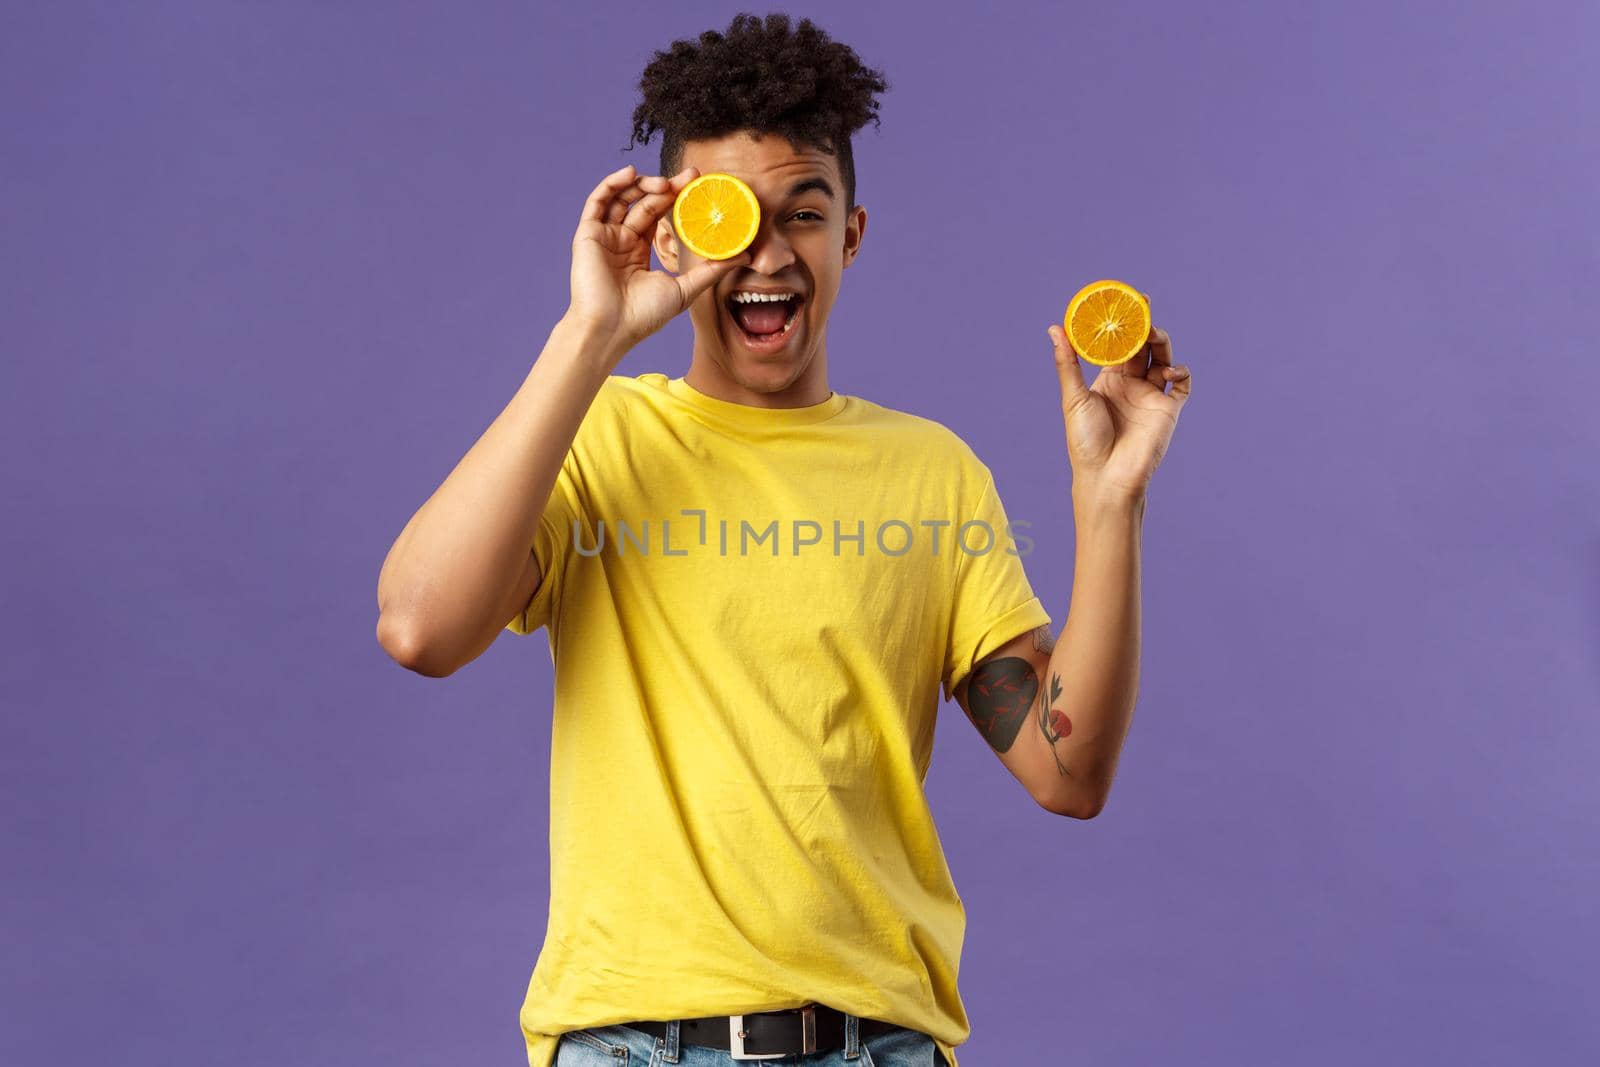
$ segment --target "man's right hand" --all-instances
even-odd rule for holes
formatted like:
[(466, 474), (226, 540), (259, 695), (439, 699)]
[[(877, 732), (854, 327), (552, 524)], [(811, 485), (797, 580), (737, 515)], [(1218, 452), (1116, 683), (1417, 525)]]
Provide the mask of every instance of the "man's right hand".
[(587, 200), (574, 238), (571, 277), (571, 303), (565, 318), (588, 325), (612, 340), (611, 349), (622, 354), (663, 327), (727, 272), (752, 261), (748, 250), (723, 261), (701, 261), (681, 275), (650, 269), (651, 242), (658, 222), (670, 209), (678, 194), (699, 174), (696, 168), (687, 168), (671, 179), (659, 176), (637, 176), (631, 164), (605, 177)]

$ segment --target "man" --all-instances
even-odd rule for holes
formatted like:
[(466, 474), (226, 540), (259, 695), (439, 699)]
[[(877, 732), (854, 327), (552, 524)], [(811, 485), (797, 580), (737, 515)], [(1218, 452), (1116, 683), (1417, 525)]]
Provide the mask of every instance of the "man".
[[(971, 1030), (955, 983), (965, 920), (923, 792), (941, 683), (1030, 796), (1049, 812), (1091, 819), (1105, 804), (1137, 691), (1139, 534), (1146, 485), (1169, 439), (1188, 385), (1164, 331), (1153, 330), (1152, 359), (1103, 370), (1090, 390), (1059, 328), (1053, 329), (1078, 533), (1072, 607), (1060, 648), (1029, 585), (989, 468), (945, 426), (828, 389), (826, 320), (867, 232), (848, 139), (870, 119), (885, 82), (807, 20), (739, 15), (727, 29), (659, 53), (645, 71), (634, 140), (664, 131), (660, 177), (615, 171), (587, 199), (573, 243), (571, 304), (511, 402), (401, 533), (380, 574), (378, 640), (399, 663), (428, 676), (447, 676), (480, 654), (504, 627), (522, 635), (546, 626), (556, 672), (552, 732), (550, 925), (520, 1013), (530, 1065), (642, 1062), (718, 1065), (763, 1055), (866, 1067), (948, 1064)], [(711, 171), (739, 176), (759, 197), (762, 228), (748, 250), (721, 263), (698, 260), (672, 233), (669, 207), (690, 179)], [(685, 309), (694, 328), (694, 350), (685, 376), (613, 374), (621, 357)]]

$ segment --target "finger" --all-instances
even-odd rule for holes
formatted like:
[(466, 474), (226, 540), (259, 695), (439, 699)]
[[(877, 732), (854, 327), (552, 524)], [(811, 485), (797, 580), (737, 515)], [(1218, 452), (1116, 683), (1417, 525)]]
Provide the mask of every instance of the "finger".
[(699, 175), (696, 168), (686, 167), (670, 179), (659, 177), (651, 180), (662, 183), (660, 191), (651, 196), (644, 197), (639, 212), (630, 214), (625, 224), (642, 238), (651, 239), (657, 222), (666, 215), (684, 188)]
[(1064, 410), (1074, 406), (1088, 390), (1084, 382), (1082, 369), (1076, 353), (1067, 339), (1063, 327), (1051, 324), (1047, 331), (1054, 345), (1054, 356), (1060, 384), (1062, 402)]
[(630, 164), (609, 175), (601, 181), (587, 199), (580, 221), (605, 221), (607, 211), (614, 196), (635, 181), (634, 165)]
[(676, 175), (670, 177), (668, 190), (674, 199), (693, 181), (701, 175), (698, 169), (693, 167), (685, 167)]
[(683, 298), (683, 308), (687, 308), (705, 291), (724, 275), (735, 268), (748, 265), (753, 257), (748, 250), (726, 260), (702, 261), (684, 273), (676, 276)]
[(1152, 326), (1147, 341), (1153, 362), (1170, 366), (1172, 362), (1172, 347), (1170, 335), (1159, 327)]
[(629, 212), (623, 224), (641, 237), (647, 239), (651, 237), (658, 222), (667, 212), (675, 201), (677, 193), (669, 188), (665, 191), (653, 193), (642, 197), (634, 209)]
[(1171, 383), (1171, 390), (1167, 395), (1178, 399), (1180, 409), (1190, 395), (1192, 383), (1192, 376), (1187, 366), (1181, 365), (1164, 368), (1163, 383)]
[(1165, 375), (1165, 371), (1172, 366), (1172, 348), (1170, 336), (1163, 330), (1152, 325), (1147, 342), (1147, 348), (1151, 361), (1143, 376), (1150, 383), (1160, 388), (1170, 379)]
[(651, 193), (659, 191), (666, 187), (666, 180), (657, 176), (639, 176), (633, 182), (616, 193), (607, 210), (607, 222), (613, 224), (622, 222), (632, 205)]
[(633, 203), (645, 195), (636, 185), (617, 192), (606, 208), (605, 221), (609, 224), (614, 225), (622, 222)]
[(669, 188), (667, 179), (657, 176), (641, 176), (631, 185), (620, 191), (610, 205), (607, 214), (607, 222), (613, 224), (621, 223), (627, 216), (633, 205), (644, 199), (652, 193), (658, 193)]

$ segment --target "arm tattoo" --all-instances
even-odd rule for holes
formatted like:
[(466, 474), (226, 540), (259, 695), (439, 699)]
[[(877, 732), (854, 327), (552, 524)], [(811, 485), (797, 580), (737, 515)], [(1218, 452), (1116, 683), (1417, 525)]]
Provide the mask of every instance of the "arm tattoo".
[(1020, 657), (1008, 657), (984, 661), (975, 670), (968, 690), (969, 704), (973, 721), (992, 748), (999, 752), (1009, 751), (1032, 705), (1039, 686), (1030, 661)]
[[(1037, 720), (1039, 727), (1051, 746), (1051, 751), (1055, 756), (1055, 742), (1070, 734), (1071, 722), (1065, 712), (1051, 707), (1061, 695), (1061, 685), (1058, 673), (1052, 673), (1048, 698), (1041, 700)], [(1040, 625), (1033, 633), (1035, 648), (1047, 655), (1052, 654), (1056, 643), (1047, 625)], [(1056, 762), (1058, 769), (1063, 776), (1072, 777), (1057, 755)]]
[(1041, 702), (1037, 721), (1040, 728), (1049, 743), (1059, 771), (1062, 775), (1071, 778), (1071, 774), (1055, 753), (1055, 742), (1070, 734), (1071, 722), (1065, 712), (1050, 707), (1061, 695), (1061, 685), (1058, 673), (1052, 673), (1049, 699)]
[[(1055, 752), (1055, 743), (1070, 734), (1072, 723), (1064, 711), (1050, 707), (1060, 697), (1062, 689), (1058, 673), (1052, 672), (1049, 694), (1047, 699), (1030, 662), (1022, 657), (1006, 657), (982, 662), (974, 671), (967, 687), (968, 703), (973, 721), (990, 746), (998, 752), (1009, 752), (1030, 709), (1038, 703), (1037, 724), (1049, 744), (1059, 771), (1063, 776), (1073, 777)], [(1052, 653), (1055, 645), (1047, 625), (1033, 630), (1034, 647), (1047, 655)]]

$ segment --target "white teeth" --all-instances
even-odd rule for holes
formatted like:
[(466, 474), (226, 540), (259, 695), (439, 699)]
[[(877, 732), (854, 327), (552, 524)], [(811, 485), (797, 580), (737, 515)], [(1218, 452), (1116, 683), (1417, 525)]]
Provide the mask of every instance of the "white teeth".
[(732, 301), (741, 303), (786, 301), (793, 298), (794, 294), (766, 294), (746, 292), (735, 292), (732, 297)]

